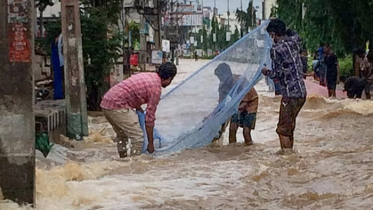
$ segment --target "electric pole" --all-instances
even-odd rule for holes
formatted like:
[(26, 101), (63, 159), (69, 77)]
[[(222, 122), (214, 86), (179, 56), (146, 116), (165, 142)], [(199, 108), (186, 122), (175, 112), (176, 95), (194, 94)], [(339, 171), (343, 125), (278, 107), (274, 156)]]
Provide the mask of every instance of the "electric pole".
[(158, 50), (162, 50), (161, 39), (161, 4), (160, 0), (154, 0), (155, 10), (155, 30), (156, 28), (155, 35), (155, 49)]
[(217, 8), (216, 10), (216, 0), (214, 0), (214, 9), (213, 14), (214, 12), (213, 16), (215, 17), (213, 17), (215, 20), (215, 25), (214, 29), (215, 33), (213, 35), (213, 40), (215, 44), (214, 43), (215, 47), (215, 52), (217, 49), (217, 32), (218, 22), (216, 16), (217, 15), (216, 12)]
[(0, 186), (2, 194), (5, 198), (21, 204), (35, 204), (35, 118), (33, 110), (34, 100), (34, 83), (32, 66), (34, 61), (35, 11), (34, 0), (15, 1), (5, 0), (0, 0), (0, 17), (2, 21), (0, 25), (0, 122)]
[(63, 47), (65, 62), (65, 91), (66, 95), (65, 99), (67, 111), (67, 134), (69, 138), (73, 138), (79, 140), (81, 140), (83, 136), (88, 136), (88, 123), (86, 97), (86, 88), (84, 78), (83, 55), (82, 47), (81, 30), (80, 15), (79, 0), (62, 0), (61, 5), (61, 16), (63, 40)]
[[(244, 25), (242, 21), (241, 22), (241, 31), (240, 29), (241, 33), (241, 38), (242, 38), (244, 34), (243, 35), (243, 31)], [(243, 12), (243, 4), (242, 0), (241, 1), (241, 12)]]

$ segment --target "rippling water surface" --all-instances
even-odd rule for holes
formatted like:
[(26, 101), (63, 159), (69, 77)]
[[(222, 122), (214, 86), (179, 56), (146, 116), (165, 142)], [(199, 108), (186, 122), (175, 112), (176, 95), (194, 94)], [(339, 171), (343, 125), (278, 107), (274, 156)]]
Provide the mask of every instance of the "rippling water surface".
[[(240, 144), (227, 146), (211, 146), (204, 148), (184, 151), (170, 156), (152, 158), (144, 155), (127, 160), (118, 160), (115, 145), (109, 140), (113, 135), (113, 131), (102, 116), (90, 117), (91, 136), (84, 142), (74, 142), (75, 148), (67, 148), (56, 145), (47, 160), (38, 153), (36, 184), (38, 210), (72, 210), (81, 209), (85, 210), (158, 209), (269, 209), (315, 209), (319, 210), (342, 209), (372, 209), (373, 203), (373, 117), (373, 101), (331, 100), (310, 95), (298, 118), (295, 139), (295, 153), (278, 155), (279, 145), (275, 131), (278, 116), (279, 100), (266, 91), (265, 86), (262, 82), (256, 86), (261, 98), (256, 129), (253, 134), (254, 146), (245, 147)], [(0, 209), (10, 210), (29, 209), (7, 201), (1, 201)], [(189, 74), (181, 68), (180, 80)], [(205, 61), (200, 61), (193, 64), (195, 69)], [(240, 141), (242, 133), (238, 133)]]

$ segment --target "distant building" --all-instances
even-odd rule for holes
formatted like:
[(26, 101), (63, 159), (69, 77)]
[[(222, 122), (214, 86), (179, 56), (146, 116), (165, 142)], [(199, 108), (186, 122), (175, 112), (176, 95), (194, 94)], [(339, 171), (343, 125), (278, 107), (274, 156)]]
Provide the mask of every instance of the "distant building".
[(262, 19), (268, 19), (270, 16), (272, 7), (275, 6), (277, 6), (277, 0), (264, 0), (265, 11), (264, 13), (265, 17)]

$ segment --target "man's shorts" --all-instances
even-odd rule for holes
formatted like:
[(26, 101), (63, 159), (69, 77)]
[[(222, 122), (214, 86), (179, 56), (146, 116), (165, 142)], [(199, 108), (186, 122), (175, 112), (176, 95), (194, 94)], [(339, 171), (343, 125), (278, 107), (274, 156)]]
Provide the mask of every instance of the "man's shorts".
[(295, 129), (296, 123), (296, 118), (301, 109), (305, 103), (306, 102), (306, 98), (289, 98), (283, 97), (281, 101), (281, 105), (280, 109), (279, 120), (276, 132), (281, 135), (286, 136), (292, 137)]
[(256, 119), (256, 113), (251, 113), (243, 112), (241, 113), (237, 113), (233, 115), (231, 119), (231, 123), (236, 123), (241, 127), (247, 127), (253, 130), (255, 129)]

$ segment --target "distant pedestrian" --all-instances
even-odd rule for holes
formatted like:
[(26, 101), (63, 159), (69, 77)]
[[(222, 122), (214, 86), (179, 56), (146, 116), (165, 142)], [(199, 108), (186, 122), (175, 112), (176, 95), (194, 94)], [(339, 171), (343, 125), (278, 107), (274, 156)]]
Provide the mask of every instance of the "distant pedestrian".
[(365, 76), (363, 75), (367, 68), (369, 68), (369, 63), (366, 57), (366, 53), (364, 49), (363, 48), (359, 48), (354, 51), (355, 57), (355, 64), (354, 66), (355, 76), (362, 78)]
[(339, 66), (338, 59), (335, 53), (333, 52), (330, 44), (326, 44), (324, 47), (325, 58), (326, 72), (326, 80), (328, 91), (329, 98), (330, 97), (336, 97), (336, 87), (339, 82)]
[(318, 52), (317, 50), (314, 54), (312, 64), (312, 69), (314, 72), (314, 78), (316, 81), (320, 81), (320, 80), (319, 76), (320, 78), (318, 63), (319, 63), (318, 56)]
[(368, 55), (367, 56), (368, 64), (367, 62), (367, 67), (364, 73), (364, 78), (366, 86), (365, 87), (365, 91), (366, 97), (367, 99), (371, 99), (371, 89), (373, 82), (373, 51), (370, 51)]
[(305, 49), (304, 48), (301, 52), (301, 57), (303, 69), (303, 78), (306, 79), (308, 70), (308, 63), (307, 50)]
[(318, 68), (319, 72), (319, 76), (320, 82), (318, 83), (322, 86), (326, 86), (326, 71), (327, 71), (325, 63), (325, 59), (324, 48), (325, 44), (323, 43), (321, 43), (320, 46), (317, 51), (318, 51), (319, 59)]

